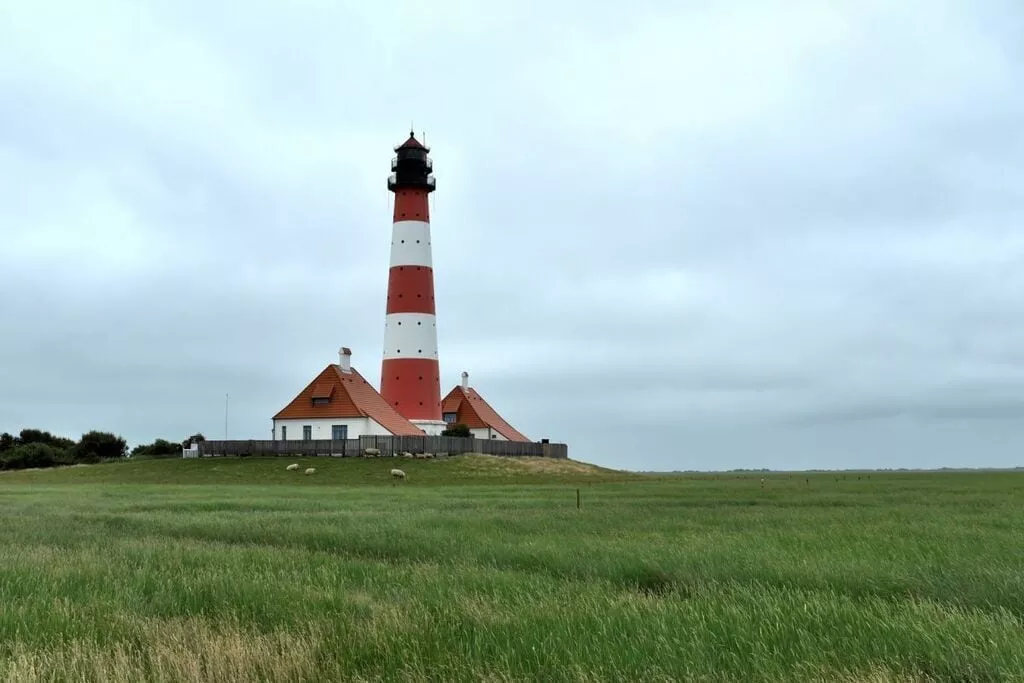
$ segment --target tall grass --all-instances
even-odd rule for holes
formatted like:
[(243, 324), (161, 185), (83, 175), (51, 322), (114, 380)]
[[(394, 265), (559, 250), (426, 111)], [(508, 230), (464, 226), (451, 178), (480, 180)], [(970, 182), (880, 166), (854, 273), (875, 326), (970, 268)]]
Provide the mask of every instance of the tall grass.
[[(760, 488), (759, 475), (568, 483), (541, 477), (516, 485), (478, 484), (454, 464), (447, 464), (454, 486), (442, 485), (445, 469), (435, 469), (431, 486), (323, 486), (295, 476), (285, 485), (250, 485), (232, 468), (233, 485), (32, 484), (30, 472), (0, 480), (0, 681), (474, 680), (615, 681), (711, 680), (784, 681), (1018, 680), (1024, 670), (1024, 512), (1021, 474), (850, 475), (837, 482), (833, 476), (774, 475)], [(582, 488), (583, 509), (575, 506), (575, 488)]]

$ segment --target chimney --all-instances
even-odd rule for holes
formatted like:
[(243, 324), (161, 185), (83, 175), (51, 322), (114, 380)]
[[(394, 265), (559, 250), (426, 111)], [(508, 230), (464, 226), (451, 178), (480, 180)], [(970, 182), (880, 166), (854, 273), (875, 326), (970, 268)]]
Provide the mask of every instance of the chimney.
[(339, 352), (339, 362), (340, 368), (343, 373), (351, 373), (351, 350), (346, 347), (342, 347)]
[(464, 391), (468, 390), (469, 386), (468, 377), (468, 372), (463, 371), (461, 376), (462, 378), (462, 382), (461, 386)]

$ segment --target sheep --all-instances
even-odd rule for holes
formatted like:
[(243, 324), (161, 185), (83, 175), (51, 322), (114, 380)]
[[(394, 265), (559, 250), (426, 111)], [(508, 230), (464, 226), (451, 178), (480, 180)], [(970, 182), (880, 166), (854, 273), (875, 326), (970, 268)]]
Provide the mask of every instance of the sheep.
[(364, 457), (375, 457), (380, 455), (380, 450), (376, 448), (366, 448), (364, 451)]
[(415, 457), (412, 453), (408, 452), (403, 452), (402, 455), (403, 458), (411, 459), (411, 458)]
[(307, 468), (304, 473), (304, 474), (309, 475), (315, 473), (316, 469), (314, 468)]
[(293, 471), (297, 470), (300, 466), (296, 463), (295, 463), (288, 465), (286, 468), (287, 471)]
[(400, 469), (391, 469), (391, 476), (394, 478), (399, 478), (403, 479), (407, 476), (404, 471)]

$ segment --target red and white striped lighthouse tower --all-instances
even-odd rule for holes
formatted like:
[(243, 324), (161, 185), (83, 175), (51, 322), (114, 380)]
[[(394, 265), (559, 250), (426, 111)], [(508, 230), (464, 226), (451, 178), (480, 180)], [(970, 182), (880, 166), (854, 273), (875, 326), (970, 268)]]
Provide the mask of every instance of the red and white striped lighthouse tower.
[(410, 137), (395, 149), (388, 188), (395, 196), (386, 311), (386, 320), (380, 394), (395, 410), (429, 434), (439, 434), (446, 426), (442, 419), (429, 212), (429, 195), (436, 188), (428, 149), (410, 131)]

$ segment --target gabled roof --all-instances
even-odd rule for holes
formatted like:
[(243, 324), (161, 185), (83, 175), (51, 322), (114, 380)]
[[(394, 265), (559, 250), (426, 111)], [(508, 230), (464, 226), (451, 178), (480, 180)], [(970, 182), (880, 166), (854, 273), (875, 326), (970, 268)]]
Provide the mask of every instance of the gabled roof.
[[(374, 387), (367, 382), (353, 367), (349, 372), (342, 372), (340, 365), (330, 364), (309, 383), (291, 402), (275, 415), (272, 419), (335, 418), (370, 417), (394, 435), (425, 435), (423, 431), (401, 415), (383, 399)], [(330, 401), (324, 404), (313, 405), (313, 397), (323, 398), (330, 397)]]
[(456, 420), (472, 429), (485, 428), (490, 427), (510, 441), (528, 442), (531, 440), (515, 429), (506, 421), (472, 388), (465, 389), (460, 385), (456, 385), (442, 401), (442, 413), (456, 413)]

